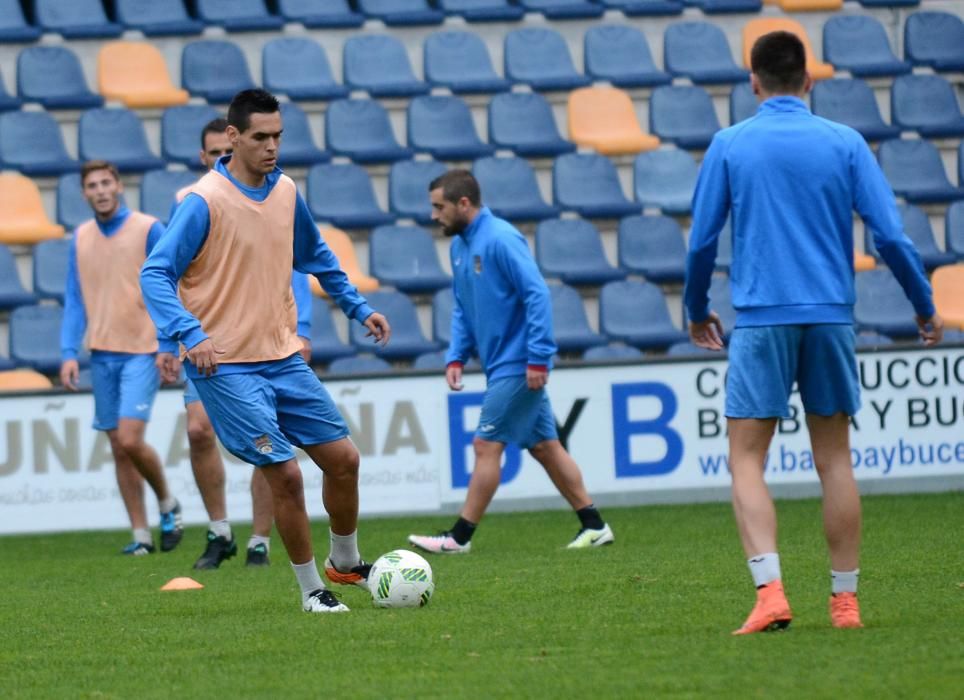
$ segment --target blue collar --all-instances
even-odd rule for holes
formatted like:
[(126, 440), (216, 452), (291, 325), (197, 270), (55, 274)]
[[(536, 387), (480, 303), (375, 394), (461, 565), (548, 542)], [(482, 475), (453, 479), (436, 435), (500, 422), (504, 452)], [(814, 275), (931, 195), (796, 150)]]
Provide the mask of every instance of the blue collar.
[(475, 233), (482, 225), (483, 219), (489, 219), (492, 215), (488, 207), (482, 206), (476, 216), (468, 227), (459, 234), (467, 243), (472, 238)]
[(217, 172), (225, 177), (246, 196), (250, 199), (260, 202), (267, 198), (268, 195), (278, 181), (283, 172), (279, 167), (275, 166), (274, 170), (266, 175), (264, 184), (260, 187), (252, 187), (238, 181), (228, 170), (227, 165), (232, 156), (229, 154), (220, 157), (216, 163), (214, 168)]
[(758, 109), (758, 113), (797, 112), (804, 112), (809, 113), (810, 109), (804, 101), (796, 96), (782, 95), (772, 97), (761, 103)]
[(123, 225), (131, 213), (129, 209), (123, 203), (112, 217), (104, 223), (95, 216), (94, 220), (102, 234), (106, 236), (111, 236), (117, 232)]

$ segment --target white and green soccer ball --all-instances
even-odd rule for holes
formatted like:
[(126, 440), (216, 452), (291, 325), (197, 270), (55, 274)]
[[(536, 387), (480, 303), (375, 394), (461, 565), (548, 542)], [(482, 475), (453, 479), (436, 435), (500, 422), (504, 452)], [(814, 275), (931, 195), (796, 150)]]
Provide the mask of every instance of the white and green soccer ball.
[(412, 551), (400, 549), (385, 554), (378, 558), (372, 566), (368, 579), (373, 601), (376, 607), (393, 608), (418, 607), (426, 605), (431, 598), (435, 588), (432, 570), (428, 562), (424, 558)]

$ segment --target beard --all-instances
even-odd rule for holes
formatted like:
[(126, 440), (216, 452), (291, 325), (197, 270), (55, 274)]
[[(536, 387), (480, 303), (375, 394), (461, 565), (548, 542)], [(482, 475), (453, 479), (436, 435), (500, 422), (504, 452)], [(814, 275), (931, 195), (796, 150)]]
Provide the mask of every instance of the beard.
[(449, 226), (441, 225), (441, 229), (446, 237), (453, 237), (463, 232), (467, 227), (469, 222), (468, 222), (467, 218), (456, 218)]

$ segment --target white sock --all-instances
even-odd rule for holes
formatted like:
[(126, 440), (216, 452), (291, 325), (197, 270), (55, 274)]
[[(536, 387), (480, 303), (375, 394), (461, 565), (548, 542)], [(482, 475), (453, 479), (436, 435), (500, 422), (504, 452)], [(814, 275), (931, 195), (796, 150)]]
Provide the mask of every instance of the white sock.
[(212, 520), (209, 524), (209, 530), (214, 533), (216, 537), (222, 537), (230, 541), (232, 538), (232, 532), (231, 527), (227, 519), (221, 520)]
[(854, 569), (856, 570), (843, 572), (839, 571), (831, 570), (832, 586), (832, 594), (836, 594), (845, 592), (856, 593), (859, 573), (859, 569)]
[(338, 535), (330, 531), (330, 559), (335, 568), (345, 572), (358, 565), (361, 559), (357, 545), (357, 530), (349, 535)]
[(306, 602), (309, 594), (319, 589), (325, 588), (317, 568), (314, 557), (311, 560), (303, 564), (291, 564), (301, 589), (303, 602)]
[(748, 564), (755, 586), (759, 587), (781, 579), (781, 575), (779, 559), (779, 555), (774, 552), (772, 553), (765, 553), (752, 557), (748, 559)]
[(153, 543), (152, 536), (150, 530), (145, 528), (137, 528), (133, 530), (133, 541), (147, 545), (152, 545)]
[(168, 498), (161, 500), (159, 498), (159, 509), (161, 513), (166, 513), (172, 511), (176, 507), (177, 503), (177, 499), (170, 495)]
[(263, 544), (266, 550), (266, 551), (270, 551), (270, 537), (268, 537), (257, 535), (251, 535), (247, 545), (247, 549), (252, 549), (259, 544)]

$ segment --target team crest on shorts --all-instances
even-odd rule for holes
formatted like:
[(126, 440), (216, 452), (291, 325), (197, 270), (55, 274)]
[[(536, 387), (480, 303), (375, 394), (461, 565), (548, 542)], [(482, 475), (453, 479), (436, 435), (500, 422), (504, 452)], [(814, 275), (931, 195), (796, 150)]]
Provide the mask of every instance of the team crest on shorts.
[(270, 437), (266, 434), (254, 439), (254, 443), (257, 451), (262, 454), (270, 454), (273, 450), (273, 445)]
[(481, 274), (482, 269), (482, 265), (481, 256), (477, 255), (473, 257), (474, 269), (475, 274)]

